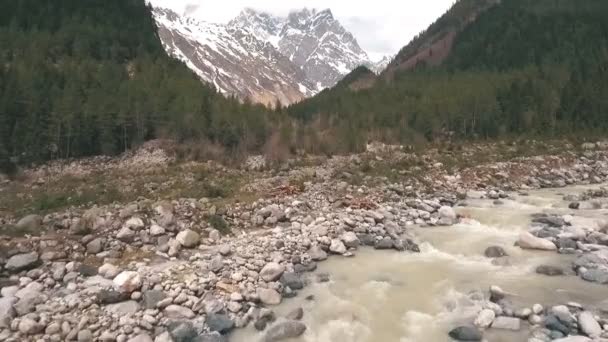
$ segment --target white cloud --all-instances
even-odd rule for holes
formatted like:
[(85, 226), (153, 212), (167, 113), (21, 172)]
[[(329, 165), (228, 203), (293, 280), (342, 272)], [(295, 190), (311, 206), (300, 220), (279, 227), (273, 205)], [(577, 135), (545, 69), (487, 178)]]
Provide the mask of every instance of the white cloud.
[(153, 5), (171, 8), (181, 14), (187, 13), (200, 19), (213, 22), (226, 22), (236, 16), (244, 8), (249, 7), (279, 15), (287, 15), (289, 11), (305, 7), (321, 9), (330, 8), (337, 19), (349, 30), (353, 33), (363, 48), (369, 53), (371, 58), (378, 58), (384, 55), (394, 54), (411, 40), (415, 35), (423, 30), (450, 7), (455, 0), (295, 0), (150, 0)]

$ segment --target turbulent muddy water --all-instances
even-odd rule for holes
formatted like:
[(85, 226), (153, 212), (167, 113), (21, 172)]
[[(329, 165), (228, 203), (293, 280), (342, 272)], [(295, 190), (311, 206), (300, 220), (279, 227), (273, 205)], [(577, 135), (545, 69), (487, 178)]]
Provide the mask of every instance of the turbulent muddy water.
[[(421, 243), (421, 254), (416, 254), (360, 249), (353, 258), (333, 257), (319, 265), (318, 271), (331, 274), (331, 282), (312, 284), (300, 292), (297, 298), (288, 299), (274, 311), (280, 316), (297, 307), (303, 307), (305, 312), (304, 321), (308, 327), (307, 332), (296, 341), (318, 342), (427, 341), (448, 341), (447, 332), (458, 325), (471, 323), (479, 310), (481, 295), (487, 296), (489, 285), (498, 285), (509, 294), (516, 308), (531, 307), (535, 302), (548, 306), (574, 301), (590, 307), (605, 299), (608, 292), (606, 286), (585, 282), (573, 274), (551, 277), (535, 274), (535, 268), (542, 264), (561, 266), (570, 271), (570, 265), (574, 257), (553, 252), (527, 251), (513, 246), (520, 232), (528, 229), (533, 213), (574, 213), (562, 199), (564, 194), (578, 193), (590, 187), (571, 187), (566, 189), (531, 191), (528, 196), (514, 195), (498, 204), (491, 200), (467, 200), (465, 205), (457, 208), (457, 212), (473, 219), (453, 227), (425, 227), (413, 228)], [(525, 323), (521, 332), (486, 331), (485, 338), (493, 342), (527, 341), (528, 332)], [(509, 254), (508, 265), (496, 265), (483, 255), (485, 249), (493, 245), (502, 246)], [(251, 328), (235, 332), (230, 341), (259, 341), (262, 335)], [(607, 210), (576, 211), (576, 216), (607, 217)], [(306, 300), (312, 294), (314, 299)]]

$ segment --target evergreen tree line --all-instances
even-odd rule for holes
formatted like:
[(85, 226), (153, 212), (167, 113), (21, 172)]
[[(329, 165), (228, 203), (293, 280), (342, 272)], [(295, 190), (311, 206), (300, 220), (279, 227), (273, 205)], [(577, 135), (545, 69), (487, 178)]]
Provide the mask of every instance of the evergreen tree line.
[(226, 99), (210, 86), (205, 85), (182, 63), (167, 56), (160, 42), (150, 8), (141, 0), (0, 0), (0, 159), (6, 166), (10, 157), (24, 163), (101, 154), (117, 154), (149, 139), (166, 137), (184, 141), (194, 140), (201, 144), (224, 146), (229, 149), (260, 149), (269, 134), (268, 119), (269, 113), (264, 107), (241, 103), (235, 99)]
[[(433, 141), (447, 136), (463, 139), (489, 139), (513, 136), (552, 136), (568, 134), (606, 133), (608, 128), (608, 16), (608, 2), (600, 0), (503, 0), (500, 4), (489, 9), (457, 36), (451, 55), (441, 67), (428, 67), (422, 64), (413, 70), (399, 72), (390, 80), (380, 77), (371, 89), (355, 91), (346, 86), (340, 86), (291, 107), (289, 113), (302, 120), (313, 122), (319, 117), (332, 124), (327, 128), (339, 133), (348, 127), (347, 136), (340, 136), (335, 140), (347, 142), (354, 137), (359, 142), (354, 148), (362, 149), (367, 139), (378, 139), (390, 142), (413, 143)], [(432, 28), (439, 33), (441, 24), (452, 25), (449, 20), (439, 20)], [(337, 148), (349, 149), (353, 147), (349, 142)], [(406, 47), (401, 53), (412, 53)], [(462, 9), (457, 2), (455, 9)]]

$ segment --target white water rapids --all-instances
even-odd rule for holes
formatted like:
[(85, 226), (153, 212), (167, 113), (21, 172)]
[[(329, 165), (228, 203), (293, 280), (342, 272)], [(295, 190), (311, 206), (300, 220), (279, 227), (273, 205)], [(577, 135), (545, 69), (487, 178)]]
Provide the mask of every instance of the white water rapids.
[[(308, 328), (305, 334), (294, 342), (438, 342), (449, 341), (448, 331), (459, 325), (472, 323), (479, 309), (479, 296), (471, 293), (484, 293), (487, 297), (489, 285), (497, 285), (510, 294), (509, 298), (517, 308), (530, 307), (537, 302), (547, 307), (572, 301), (591, 307), (606, 298), (608, 287), (583, 281), (574, 274), (552, 277), (536, 274), (534, 269), (541, 264), (560, 266), (569, 271), (574, 256), (540, 251), (527, 251), (514, 246), (520, 232), (528, 229), (532, 214), (541, 212), (565, 214), (572, 213), (578, 216), (607, 217), (607, 210), (575, 211), (568, 209), (568, 202), (561, 200), (564, 194), (577, 194), (590, 187), (570, 187), (565, 189), (532, 191), (528, 196), (514, 195), (498, 204), (491, 200), (466, 200), (466, 206), (458, 207), (457, 212), (473, 219), (452, 227), (412, 228), (421, 242), (421, 253), (417, 254), (360, 248), (352, 258), (334, 257), (320, 264), (317, 272), (327, 272), (332, 276), (329, 283), (313, 283), (300, 292), (296, 298), (284, 300), (283, 305), (273, 308), (279, 317), (298, 307), (304, 307), (304, 321)], [(521, 332), (511, 332), (487, 330), (483, 336), (489, 341), (496, 342), (528, 341), (528, 325), (523, 324)], [(496, 265), (483, 255), (485, 248), (496, 245), (503, 247), (509, 255), (507, 267)], [(264, 334), (248, 328), (234, 332), (230, 340), (238, 342), (259, 341)], [(313, 294), (314, 300), (305, 299)]]

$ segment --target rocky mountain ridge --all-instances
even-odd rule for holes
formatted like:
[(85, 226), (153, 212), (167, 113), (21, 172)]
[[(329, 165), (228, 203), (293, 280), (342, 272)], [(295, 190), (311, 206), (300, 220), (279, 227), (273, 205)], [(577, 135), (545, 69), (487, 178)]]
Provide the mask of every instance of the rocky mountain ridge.
[(184, 62), (204, 81), (213, 84), (221, 93), (273, 106), (277, 101), (284, 105), (296, 102), (334, 85), (343, 77), (359, 65), (367, 65), (377, 73), (389, 63), (386, 58), (378, 63), (371, 62), (367, 54), (359, 45), (355, 37), (342, 26), (329, 9), (321, 11), (305, 9), (290, 13), (286, 18), (245, 8), (236, 18), (224, 25), (205, 22), (186, 16), (181, 16), (169, 9), (155, 8), (154, 13), (162, 43), (168, 53)]

